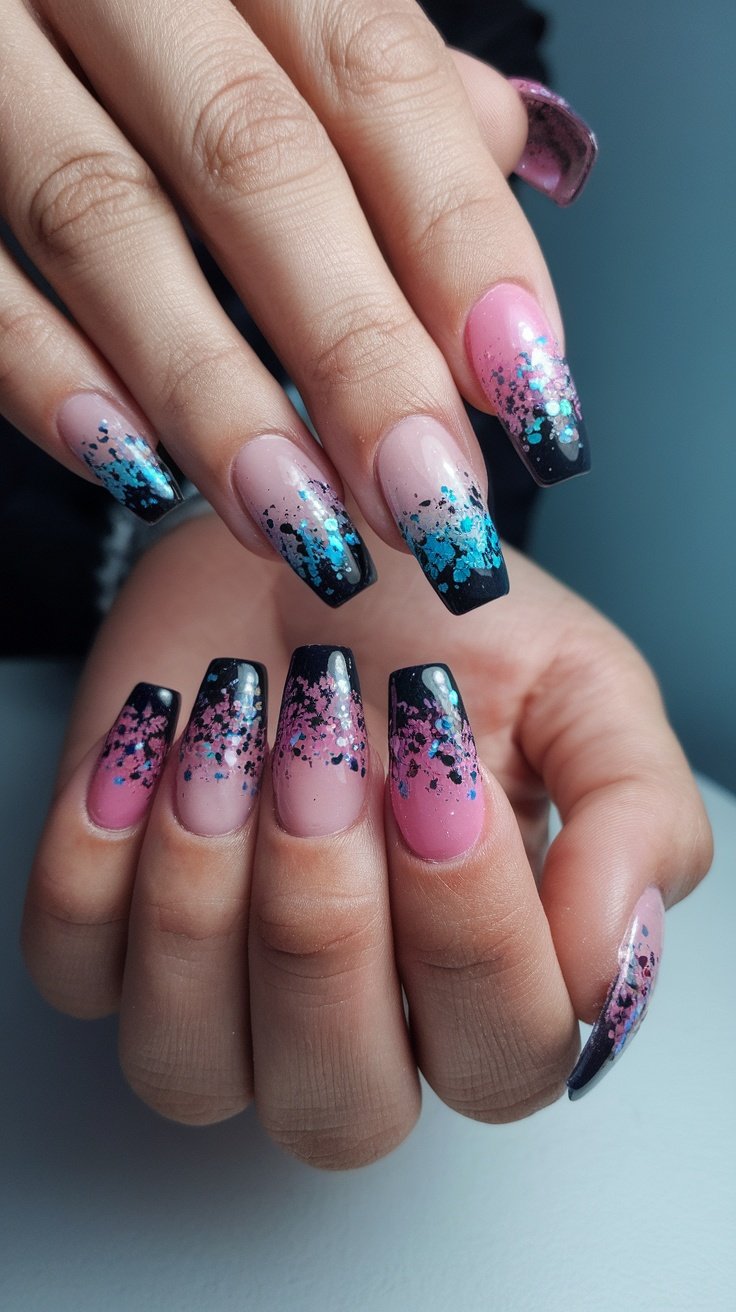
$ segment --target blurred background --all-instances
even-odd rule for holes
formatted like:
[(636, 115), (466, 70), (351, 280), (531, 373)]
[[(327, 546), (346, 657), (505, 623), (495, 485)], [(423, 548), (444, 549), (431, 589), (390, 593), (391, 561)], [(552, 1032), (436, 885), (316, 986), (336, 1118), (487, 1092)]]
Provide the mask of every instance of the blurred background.
[(729, 399), (734, 383), (734, 225), (736, 182), (733, 143), (733, 62), (736, 49), (736, 4), (731, 0), (706, 0), (696, 7), (681, 0), (621, 0), (615, 5), (592, 4), (587, 0), (552, 0), (542, 7), (550, 19), (544, 49), (555, 86), (595, 128), (601, 153), (585, 194), (568, 210), (559, 211), (526, 188), (522, 200), (551, 265), (567, 326), (568, 352), (583, 402), (593, 457), (592, 475), (550, 490), (539, 498), (531, 553), (540, 563), (603, 610), (637, 643), (659, 676), (671, 718), (694, 766), (736, 791), (736, 619), (735, 562), (736, 434)]

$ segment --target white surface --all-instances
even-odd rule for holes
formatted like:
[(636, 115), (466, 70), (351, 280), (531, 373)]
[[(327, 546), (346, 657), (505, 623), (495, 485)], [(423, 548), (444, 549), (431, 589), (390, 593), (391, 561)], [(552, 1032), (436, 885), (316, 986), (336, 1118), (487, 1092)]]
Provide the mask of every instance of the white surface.
[(666, 953), (652, 1011), (631, 1049), (597, 1089), (577, 1105), (564, 1101), (525, 1122), (493, 1128), (460, 1119), (427, 1092), (421, 1122), (406, 1144), (385, 1161), (350, 1175), (324, 1176), (286, 1158), (265, 1138), (251, 1113), (206, 1131), (175, 1126), (147, 1111), (126, 1089), (116, 1063), (114, 1022), (84, 1024), (56, 1015), (34, 995), (15, 945), (24, 880), (48, 791), (70, 687), (63, 670), (32, 663), (5, 666), (0, 684), (3, 742), (0, 811), (6, 891), (0, 950), (0, 1009), (6, 1074), (2, 1089), (3, 1212), (0, 1221), (0, 1306), (4, 1312), (282, 1312), (441, 1312), (622, 1312), (735, 1312), (734, 970), (736, 800), (709, 783), (703, 788), (716, 833), (717, 865), (696, 895), (668, 915)]

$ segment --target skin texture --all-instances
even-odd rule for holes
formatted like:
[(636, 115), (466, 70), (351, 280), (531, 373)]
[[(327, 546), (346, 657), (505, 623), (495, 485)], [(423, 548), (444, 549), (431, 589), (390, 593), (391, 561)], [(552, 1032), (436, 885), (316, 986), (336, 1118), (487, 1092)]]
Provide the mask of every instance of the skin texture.
[[(63, 463), (104, 486), (145, 518), (157, 518), (178, 500), (175, 484), (154, 451), (159, 439), (243, 544), (267, 557), (275, 548), (331, 606), (356, 596), (373, 578), (363, 554), (336, 580), (323, 559), (306, 564), (292, 537), (263, 521), (263, 491), (280, 504), (284, 467), (313, 466), (311, 488), (323, 487), (320, 503), (340, 506), (347, 485), (373, 529), (396, 548), (402, 539), (375, 467), (384, 436), (408, 419), (429, 419), (445, 430), (471, 483), (485, 497), (485, 469), (462, 401), (493, 409), (466, 345), (463, 329), (473, 306), (498, 283), (523, 287), (561, 345), (561, 318), (542, 254), (505, 177), (523, 158), (528, 120), (520, 95), (495, 70), (447, 49), (414, 0), (160, 0), (38, 0), (0, 0), (3, 42), (0, 48), (0, 206), (23, 249), (69, 309), (72, 322), (50, 305), (0, 250), (0, 408), (13, 423)], [(188, 217), (260, 326), (304, 399), (322, 444), (317, 444), (276, 382), (227, 319), (195, 259), (180, 216)], [(454, 599), (460, 613), (500, 592), (470, 586)], [(243, 449), (266, 434), (281, 439), (281, 453), (272, 445), (250, 461)]]
[[(176, 820), (177, 746), (172, 749), (146, 823), (106, 834), (88, 821), (85, 801), (101, 742), (136, 679), (180, 690), (186, 717), (210, 659), (229, 654), (265, 664), (277, 699), (295, 646), (326, 641), (323, 610), (278, 563), (249, 564), (215, 516), (184, 524), (143, 558), (104, 624), (83, 678), (63, 757), (57, 793), (32, 871), (23, 928), (25, 958), (40, 990), (53, 1005), (80, 1017), (120, 1010), (120, 1060), (130, 1084), (148, 1104), (174, 1119), (201, 1124), (234, 1114), (255, 1097), (260, 1117), (277, 1142), (309, 1163), (332, 1168), (361, 1165), (387, 1152), (409, 1132), (418, 1112), (416, 1073), (403, 1018), (398, 978), (407, 993), (415, 1059), (438, 1094), (461, 1113), (489, 1122), (516, 1120), (560, 1096), (578, 1053), (576, 1017), (592, 1023), (608, 996), (633, 910), (645, 888), (659, 887), (667, 907), (688, 894), (712, 858), (708, 824), (690, 771), (665, 719), (655, 679), (631, 644), (599, 614), (513, 551), (505, 551), (513, 592), (494, 606), (451, 621), (411, 562), (368, 536), (384, 581), (330, 618), (329, 644), (352, 647), (359, 670), (368, 736), (368, 769), (360, 814), (340, 833), (295, 834), (279, 824), (268, 763), (258, 804), (240, 830), (207, 838), (186, 832)], [(483, 824), (440, 861), (424, 860), (404, 842), (383, 783), (388, 675), (393, 669), (438, 661), (437, 646), (462, 695), (477, 747)], [(546, 852), (549, 796), (562, 812), (564, 830)]]

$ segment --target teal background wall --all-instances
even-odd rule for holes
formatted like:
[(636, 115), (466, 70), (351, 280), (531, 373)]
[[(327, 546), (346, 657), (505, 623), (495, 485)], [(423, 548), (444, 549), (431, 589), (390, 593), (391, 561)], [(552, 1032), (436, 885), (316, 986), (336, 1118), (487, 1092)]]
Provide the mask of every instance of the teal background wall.
[(551, 265), (567, 326), (568, 350), (586, 414), (594, 462), (592, 475), (544, 493), (531, 551), (537, 560), (602, 609), (636, 641), (659, 675), (672, 720), (695, 766), (736, 790), (736, 595), (734, 585), (736, 462), (734, 314), (734, 242), (736, 231), (736, 116), (734, 109), (736, 6), (732, 0), (707, 0), (699, 5), (673, 0), (620, 0), (616, 5), (579, 0), (548, 0), (550, 31), (546, 49), (556, 86), (597, 130), (601, 153), (587, 190), (575, 206), (562, 212), (525, 189), (524, 203)]

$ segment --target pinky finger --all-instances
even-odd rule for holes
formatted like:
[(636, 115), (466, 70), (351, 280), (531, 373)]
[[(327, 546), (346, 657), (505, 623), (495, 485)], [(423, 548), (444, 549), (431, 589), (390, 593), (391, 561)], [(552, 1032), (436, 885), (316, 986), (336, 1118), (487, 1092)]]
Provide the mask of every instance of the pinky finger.
[(67, 468), (101, 483), (114, 498), (148, 523), (156, 522), (182, 500), (175, 478), (161, 456), (157, 455), (148, 425), (126, 394), (120, 382), (78, 329), (38, 291), (13, 261), (7, 250), (0, 244), (0, 412), (22, 432)]

